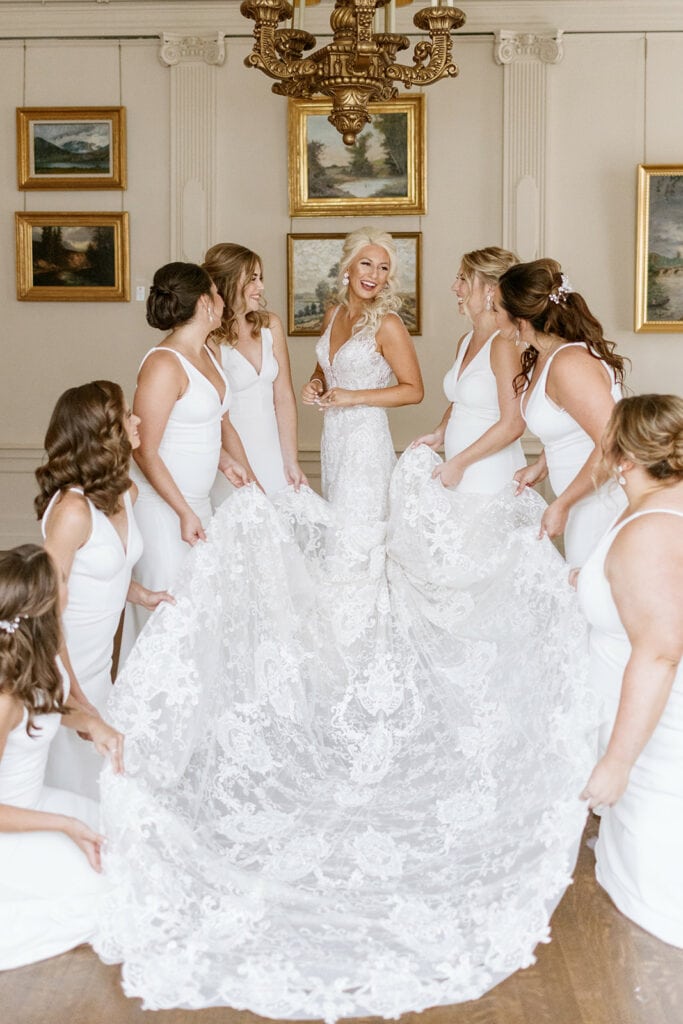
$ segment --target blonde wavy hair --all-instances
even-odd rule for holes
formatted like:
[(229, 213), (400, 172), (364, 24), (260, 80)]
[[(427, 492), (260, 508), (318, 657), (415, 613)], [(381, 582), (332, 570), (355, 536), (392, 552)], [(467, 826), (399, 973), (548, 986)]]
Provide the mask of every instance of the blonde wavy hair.
[(28, 712), (27, 733), (32, 736), (37, 728), (35, 720), (38, 715), (53, 713), (66, 714), (68, 710), (65, 705), (64, 685), (56, 660), (61, 638), (57, 568), (45, 549), (35, 544), (25, 544), (0, 555), (0, 620), (13, 628), (0, 628), (0, 693), (7, 694), (19, 701)]
[(393, 238), (389, 233), (365, 226), (347, 235), (344, 241), (341, 260), (339, 265), (336, 298), (338, 302), (348, 308), (348, 286), (343, 281), (344, 276), (362, 249), (368, 246), (378, 246), (386, 250), (389, 260), (389, 273), (385, 287), (375, 298), (368, 300), (361, 316), (354, 324), (352, 333), (356, 334), (365, 329), (376, 330), (384, 316), (390, 312), (396, 312), (401, 308), (402, 302), (396, 292), (398, 264), (396, 245)]
[[(211, 338), (221, 344), (236, 345), (238, 332), (237, 319), (237, 311), (240, 307), (244, 288), (244, 284), (259, 267), (262, 273), (263, 262), (258, 255), (244, 246), (229, 242), (215, 244), (206, 252), (202, 268), (209, 274), (224, 302), (224, 308), (220, 326), (211, 333)], [(262, 299), (264, 309), (247, 312), (246, 319), (250, 326), (252, 338), (258, 338), (263, 327), (267, 327), (270, 322), (270, 316)]]
[(624, 398), (615, 404), (602, 438), (602, 462), (600, 467), (605, 475), (613, 476), (620, 461), (626, 459), (643, 467), (652, 478), (660, 482), (673, 484), (683, 480), (683, 397), (665, 394), (644, 394)]
[(475, 276), (479, 276), (486, 284), (492, 286), (498, 283), (499, 278), (511, 267), (519, 263), (519, 258), (512, 252), (496, 246), (491, 246), (471, 251), (462, 255), (461, 264), (463, 276), (470, 286)]

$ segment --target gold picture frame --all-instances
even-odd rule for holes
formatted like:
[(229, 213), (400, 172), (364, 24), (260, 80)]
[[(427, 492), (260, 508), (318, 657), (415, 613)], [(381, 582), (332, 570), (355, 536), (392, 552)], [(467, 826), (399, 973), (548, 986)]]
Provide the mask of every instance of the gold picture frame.
[[(291, 233), (287, 235), (288, 335), (295, 337), (318, 336), (325, 311), (334, 300), (338, 264), (341, 258), (345, 233)], [(392, 236), (398, 249), (398, 291), (404, 303), (399, 312), (410, 334), (421, 335), (421, 256), (422, 232), (393, 232)]]
[(339, 134), (327, 120), (333, 104), (325, 99), (303, 100), (289, 99), (289, 182), (290, 216), (365, 216), (420, 215), (426, 213), (426, 128), (424, 95), (418, 94), (384, 102), (370, 103), (368, 109), (373, 118), (371, 124), (365, 126), (352, 147), (346, 147)]
[(130, 301), (129, 247), (129, 230), (128, 213), (97, 212), (79, 213), (34, 212), (29, 213), (17, 212), (15, 216), (16, 242), (16, 274), (17, 298), (21, 301)]
[(635, 332), (683, 332), (683, 165), (638, 165), (638, 173), (636, 282), (635, 287)]
[(126, 189), (126, 107), (23, 107), (16, 110), (18, 188), (23, 190)]

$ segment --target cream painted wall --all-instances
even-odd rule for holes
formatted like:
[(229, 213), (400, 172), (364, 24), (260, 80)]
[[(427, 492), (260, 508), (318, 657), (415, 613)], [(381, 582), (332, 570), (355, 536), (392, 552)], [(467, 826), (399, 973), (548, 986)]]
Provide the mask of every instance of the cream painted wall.
[[(154, 270), (170, 256), (170, 69), (160, 62), (156, 38), (0, 40), (0, 128), (11, 144), (0, 148), (0, 239), (6, 258), (0, 262), (2, 376), (0, 380), (0, 548), (37, 536), (31, 513), (33, 478), (49, 413), (57, 396), (69, 385), (102, 376), (119, 380), (131, 396), (139, 358), (159, 337), (145, 325), (143, 303), (19, 303), (15, 296), (14, 210), (128, 210), (131, 224), (131, 284), (149, 284)], [(572, 32), (565, 36), (563, 62), (548, 68), (547, 253), (558, 258), (634, 367), (630, 383), (635, 390), (683, 390), (683, 340), (680, 335), (633, 334), (636, 164), (643, 161), (682, 163), (683, 110), (677, 100), (683, 89), (683, 18), (680, 31)], [(491, 23), (489, 31), (458, 38), (455, 49), (461, 77), (427, 88), (429, 213), (423, 217), (384, 218), (388, 229), (423, 231), (423, 335), (415, 340), (425, 376), (426, 400), (420, 407), (391, 414), (397, 449), (439, 420), (444, 406), (440, 380), (451, 361), (455, 342), (468, 325), (458, 316), (450, 288), (461, 252), (502, 240), (504, 69), (495, 63), (493, 31), (510, 25)], [(267, 78), (242, 66), (250, 40), (230, 37), (225, 66), (213, 69), (218, 82), (218, 196), (215, 239), (242, 241), (263, 255), (269, 306), (286, 318), (286, 235), (288, 231), (348, 231), (363, 219), (288, 218), (286, 101), (271, 94)], [(120, 104), (128, 109), (128, 189), (124, 192), (21, 192), (16, 189), (13, 110), (19, 105)], [(298, 389), (314, 365), (314, 339), (290, 339), (294, 383)], [(301, 447), (314, 460), (321, 427), (317, 412), (305, 408), (301, 415)], [(553, 4), (537, 1), (552, 26)], [(164, 30), (163, 4), (154, 5), (161, 11), (155, 31)]]

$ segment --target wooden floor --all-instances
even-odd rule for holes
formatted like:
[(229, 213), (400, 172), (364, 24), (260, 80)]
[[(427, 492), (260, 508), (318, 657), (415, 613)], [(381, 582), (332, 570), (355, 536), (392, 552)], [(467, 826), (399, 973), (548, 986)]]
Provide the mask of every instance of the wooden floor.
[[(400, 1024), (683, 1024), (683, 952), (659, 941), (624, 918), (597, 885), (593, 875), (594, 856), (585, 841), (597, 833), (597, 819), (591, 818), (584, 836), (574, 885), (569, 888), (553, 919), (553, 942), (539, 947), (537, 964), (516, 974), (477, 1001), (403, 1016)], [(219, 1008), (197, 1011), (141, 1011), (139, 1000), (127, 1000), (120, 990), (118, 968), (103, 966), (89, 947), (83, 947), (43, 963), (0, 974), (0, 1024), (258, 1024), (262, 1019), (252, 1014)]]

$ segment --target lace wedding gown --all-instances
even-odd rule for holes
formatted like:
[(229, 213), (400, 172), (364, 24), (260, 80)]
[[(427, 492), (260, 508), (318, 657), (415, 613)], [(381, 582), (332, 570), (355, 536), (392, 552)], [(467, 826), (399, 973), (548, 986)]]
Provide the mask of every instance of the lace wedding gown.
[[(405, 1011), (472, 999), (532, 960), (535, 945), (549, 938), (549, 916), (569, 881), (586, 810), (577, 797), (592, 762), (592, 709), (585, 685), (585, 631), (562, 561), (549, 543), (535, 540), (543, 501), (536, 495), (480, 497), (449, 492), (430, 474), (439, 457), (424, 447), (405, 454), (388, 484), (396, 460), (384, 412), (375, 408), (357, 407), (325, 412), (323, 467), (328, 503), (306, 488), (285, 490), (271, 502), (254, 486), (241, 489), (215, 513), (205, 542), (190, 551), (174, 605), (164, 605), (152, 616), (114, 689), (108, 715), (126, 734), (127, 774), (103, 776), (103, 825), (109, 840), (105, 864), (113, 887), (102, 914), (96, 948), (107, 961), (122, 961), (124, 989), (151, 1008), (226, 1005), (276, 1018), (394, 1017)], [(329, 332), (319, 343), (318, 355), (331, 387), (385, 387), (392, 376), (369, 331), (351, 338), (329, 363)]]

